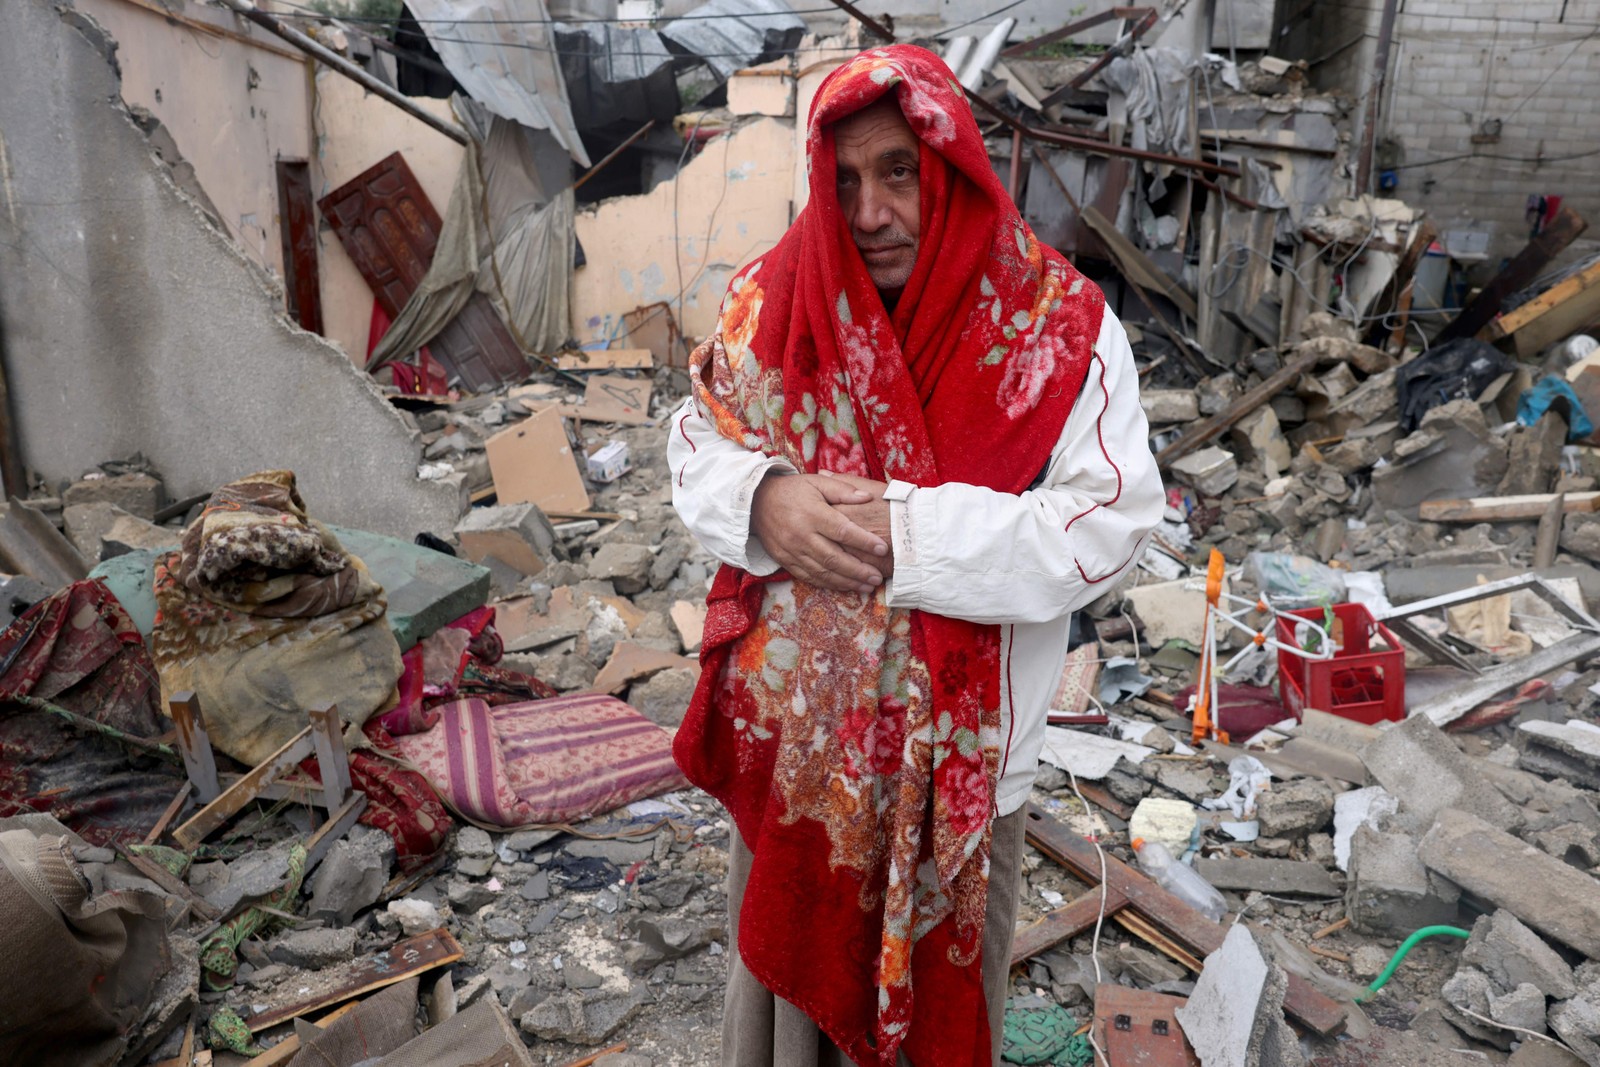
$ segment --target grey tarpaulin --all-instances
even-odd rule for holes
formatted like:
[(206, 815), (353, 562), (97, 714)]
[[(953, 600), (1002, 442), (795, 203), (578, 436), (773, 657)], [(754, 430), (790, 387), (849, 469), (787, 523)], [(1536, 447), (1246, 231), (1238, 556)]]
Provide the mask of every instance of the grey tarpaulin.
[(726, 80), (737, 70), (750, 65), (763, 55), (792, 49), (807, 30), (806, 25), (784, 0), (710, 0), (668, 24), (659, 31), (662, 37), (685, 53), (703, 58), (720, 79)]
[(1190, 132), (1188, 128), (1189, 97), (1192, 91), (1191, 71), (1196, 67), (1193, 56), (1170, 48), (1139, 48), (1130, 55), (1113, 59), (1101, 76), (1101, 81), (1124, 97), (1127, 121), (1132, 133), (1131, 143), (1136, 149), (1188, 155)]
[(678, 112), (678, 95), (673, 66), (674, 57), (654, 29), (621, 27), (602, 22), (555, 26), (555, 37), (561, 53), (560, 60), (575, 120), (586, 131), (623, 121), (636, 125), (652, 119), (665, 123)]
[(408, 0), (408, 4), (442, 61), (466, 93), (495, 114), (533, 128), (548, 130), (581, 166), (591, 165), (573, 121), (566, 88), (557, 59), (554, 36), (544, 0)]
[[(369, 371), (423, 347), (460, 312), (475, 290), (486, 294), (520, 346), (535, 354), (558, 350), (570, 333), (568, 298), (574, 243), (574, 198), (570, 187), (546, 200), (536, 160), (538, 134), (457, 98), (456, 114), (471, 136), (442, 224), (439, 241), (427, 273), (372, 353)], [(484, 226), (486, 206), (492, 232)]]

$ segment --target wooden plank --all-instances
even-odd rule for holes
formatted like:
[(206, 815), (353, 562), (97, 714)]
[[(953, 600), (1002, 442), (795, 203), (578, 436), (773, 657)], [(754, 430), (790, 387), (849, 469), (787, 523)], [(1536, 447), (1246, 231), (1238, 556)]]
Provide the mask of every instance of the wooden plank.
[(1513, 334), (1548, 312), (1592, 286), (1600, 285), (1600, 259), (1581, 271), (1567, 278), (1540, 294), (1502, 315), (1479, 332), (1479, 338), (1491, 342)]
[(344, 805), (351, 791), (351, 781), (347, 754), (342, 737), (341, 724), (335, 704), (320, 708), (313, 708), (308, 712), (309, 728), (321, 779), (324, 805), (331, 814)]
[(198, 699), (194, 691), (183, 691), (176, 694), (168, 704), (176, 729), (178, 743), (190, 781), (200, 802), (207, 805), (219, 797), (222, 791), (218, 777), (213, 750), (206, 732)]
[(1436, 344), (1456, 338), (1474, 336), (1501, 311), (1501, 302), (1509, 295), (1530, 285), (1564, 249), (1586, 229), (1588, 223), (1569, 205), (1564, 205), (1546, 229), (1531, 239), (1483, 289), (1469, 301), (1460, 314), (1445, 326), (1436, 339)]
[(1485, 671), (1476, 679), (1411, 712), (1424, 714), (1437, 725), (1446, 726), (1493, 699), (1497, 694), (1538, 677), (1554, 672), (1570, 664), (1600, 653), (1600, 635), (1579, 632), (1519, 659), (1506, 662)]
[(1511, 336), (1517, 356), (1524, 360), (1533, 360), (1539, 352), (1575, 333), (1592, 333), (1594, 325), (1600, 321), (1600, 285), (1584, 290), (1526, 325)]
[(194, 789), (193, 782), (185, 782), (173, 799), (141, 843), (151, 845), (155, 844), (180, 812)]
[(247, 1024), (251, 1032), (258, 1032), (287, 1021), (379, 990), (409, 978), (458, 961), (463, 957), (463, 950), (446, 929), (440, 928), (399, 942), (386, 952), (376, 954), (343, 969), (349, 972), (333, 989), (314, 994), (303, 1001), (268, 1010), (250, 1017)]
[[(283, 1041), (245, 1063), (242, 1067), (280, 1067), (291, 1060), (300, 1049), (301, 1043), (298, 1034), (291, 1034)], [(334, 1010), (320, 1019), (314, 1020), (311, 1024), (321, 1029), (325, 1029), (333, 1023), (357, 1008), (363, 1001), (354, 1000)]]
[(353, 793), (340, 808), (331, 811), (329, 817), (306, 842), (307, 856), (305, 869), (308, 873), (317, 865), (334, 843), (346, 834), (356, 823), (367, 805), (368, 799), (364, 793)]
[[(1199, 959), (1220, 948), (1228, 928), (1210, 921), (1194, 909), (1109, 853), (1103, 858), (1109, 889), (1126, 899), (1127, 905), (1115, 918), (1126, 927), (1125, 918), (1144, 919), (1157, 934), (1170, 938), (1177, 948)], [(1102, 858), (1093, 845), (1031, 803), (1027, 808), (1027, 841), (1091, 886), (1099, 881)], [(1332, 1037), (1343, 1031), (1347, 1014), (1337, 1002), (1318, 992), (1304, 980), (1291, 973), (1284, 1011), (1294, 1020), (1323, 1036)]]
[(309, 727), (299, 733), (276, 752), (249, 772), (189, 820), (173, 832), (173, 836), (182, 848), (192, 850), (208, 835), (258, 797), (260, 789), (314, 752)]
[[(1541, 519), (1558, 494), (1549, 493), (1514, 496), (1435, 500), (1422, 502), (1418, 514), (1422, 521), (1471, 523), (1515, 521), (1536, 521)], [(1564, 514), (1600, 512), (1600, 492), (1565, 493)]]
[(1157, 464), (1163, 468), (1225, 431), (1293, 384), (1301, 375), (1315, 366), (1318, 356), (1317, 350), (1303, 352), (1274, 374), (1241, 396), (1222, 411), (1194, 425), (1181, 436), (1157, 454)]
[[(1093, 888), (1062, 907), (1053, 910), (1028, 926), (1016, 931), (1012, 942), (1011, 965), (1015, 966), (1040, 953), (1093, 927), (1101, 913), (1101, 889)], [(1110, 918), (1127, 906), (1127, 900), (1118, 893), (1107, 889), (1104, 914)]]
[(318, 257), (318, 228), (308, 161), (279, 159), (276, 163), (285, 294), (290, 316), (308, 331), (321, 334), (323, 330)]
[(1118, 800), (1103, 786), (1092, 782), (1078, 782), (1078, 789), (1087, 800), (1113, 815), (1124, 820), (1131, 818), (1134, 808)]
[(1196, 299), (1155, 264), (1127, 238), (1093, 205), (1085, 205), (1081, 217), (1106, 245), (1127, 275), (1129, 281), (1161, 293), (1174, 303), (1191, 321), (1199, 321), (1199, 308)]

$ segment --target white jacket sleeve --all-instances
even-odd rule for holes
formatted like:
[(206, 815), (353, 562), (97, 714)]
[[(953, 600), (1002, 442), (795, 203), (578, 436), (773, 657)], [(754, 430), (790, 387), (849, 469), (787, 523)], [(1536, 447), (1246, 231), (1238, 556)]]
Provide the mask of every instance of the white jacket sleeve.
[(1148, 424), (1138, 399), (1138, 376), (1124, 328), (1108, 309), (1081, 391), (1040, 486), (1016, 496), (958, 482), (917, 488), (893, 482), (889, 492), (895, 573), (885, 587), (889, 604), (981, 623), (1045, 622), (1063, 617), (1095, 599), (1136, 561), (1164, 511), (1164, 488), (1148, 444)]
[(774, 573), (780, 567), (750, 530), (751, 505), (754, 492), (767, 472), (796, 473), (789, 461), (751, 451), (719, 434), (691, 394), (672, 418), (667, 452), (674, 507), (690, 532), (716, 559), (760, 577)]

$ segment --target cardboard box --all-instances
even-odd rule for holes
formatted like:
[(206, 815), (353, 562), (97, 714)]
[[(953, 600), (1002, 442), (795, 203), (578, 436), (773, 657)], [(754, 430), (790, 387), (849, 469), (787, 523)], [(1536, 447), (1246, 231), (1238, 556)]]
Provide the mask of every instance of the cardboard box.
[(547, 513), (574, 514), (587, 512), (590, 503), (585, 483), (567, 436), (562, 413), (552, 406), (492, 436), (486, 443), (487, 456), (498, 499), (501, 504), (528, 502), (534, 503)]
[(586, 465), (588, 478), (593, 482), (608, 483), (615, 481), (631, 469), (628, 445), (623, 441), (610, 441), (588, 456)]

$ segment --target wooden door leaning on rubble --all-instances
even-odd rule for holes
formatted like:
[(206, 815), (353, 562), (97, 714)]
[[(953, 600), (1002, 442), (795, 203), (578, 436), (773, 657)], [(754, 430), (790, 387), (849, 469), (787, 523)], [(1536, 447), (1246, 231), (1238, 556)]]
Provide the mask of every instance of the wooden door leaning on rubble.
[[(432, 263), (441, 228), (441, 217), (397, 151), (323, 198), (318, 206), (372, 290), (379, 304), (393, 320), (404, 306)], [(484, 295), (476, 292), (457, 316), (427, 345), (432, 354), (470, 390), (482, 392), (527, 375), (526, 359)]]

